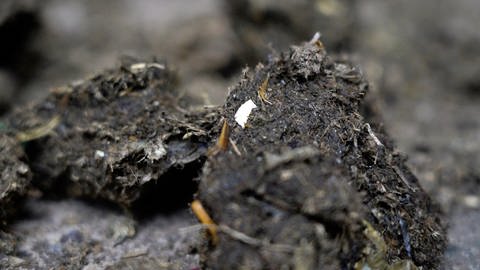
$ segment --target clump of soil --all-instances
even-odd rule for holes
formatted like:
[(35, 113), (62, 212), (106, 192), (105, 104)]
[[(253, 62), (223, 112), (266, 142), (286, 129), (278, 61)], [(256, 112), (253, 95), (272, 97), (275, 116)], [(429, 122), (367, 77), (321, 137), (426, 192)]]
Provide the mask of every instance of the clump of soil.
[(0, 132), (0, 260), (4, 260), (3, 255), (11, 255), (15, 250), (17, 237), (5, 230), (6, 229), (7, 221), (18, 212), (19, 204), (26, 193), (31, 182), (32, 175), (29, 167), (25, 162), (26, 157), (20, 144), (17, 139)]
[(209, 140), (208, 133), (217, 116), (216, 109), (192, 110), (188, 111), (182, 108), (182, 99), (175, 90), (176, 76), (162, 62), (142, 62), (132, 59), (125, 59), (120, 67), (54, 90), (47, 99), (27, 109), (14, 113), (8, 117), (9, 128), (14, 132), (28, 130), (52, 121), (51, 119), (59, 119), (57, 124), (47, 136), (30, 141), (26, 146), (30, 166), (35, 175), (34, 185), (51, 194), (66, 194), (72, 196), (86, 196), (96, 198), (103, 198), (127, 206), (137, 199), (145, 189), (150, 190), (154, 189), (156, 182), (161, 184), (167, 181), (181, 181), (173, 176), (168, 179), (161, 177), (186, 166), (194, 172), (199, 170), (203, 163)]
[(18, 205), (15, 204), (26, 192), (31, 180), (31, 170), (25, 162), (26, 157), (20, 144), (16, 139), (5, 134), (0, 133), (0, 228), (7, 224), (6, 223), (7, 218), (13, 214), (15, 209), (18, 209)]
[[(292, 48), (287, 52), (272, 56), (266, 65), (258, 64), (253, 73), (246, 71), (240, 82), (229, 95), (223, 109), (223, 115), (230, 128), (230, 147), (209, 157), (199, 186), (198, 197), (219, 227), (218, 244), (201, 249), (205, 267), (218, 268), (278, 269), (282, 267), (305, 269), (324, 269), (327, 264), (331, 269), (373, 266), (367, 258), (375, 254), (386, 255), (379, 262), (385, 268), (394, 263), (413, 264), (431, 269), (437, 268), (446, 244), (446, 236), (440, 213), (404, 163), (404, 157), (394, 151), (390, 139), (383, 131), (371, 126), (360, 113), (368, 87), (359, 70), (347, 62), (333, 61), (326, 53), (322, 44), (314, 38), (310, 43)], [(244, 128), (235, 120), (237, 109), (249, 100), (256, 104)], [(387, 250), (381, 250), (380, 245), (368, 239), (374, 238), (362, 233), (363, 224), (371, 224), (383, 237)]]

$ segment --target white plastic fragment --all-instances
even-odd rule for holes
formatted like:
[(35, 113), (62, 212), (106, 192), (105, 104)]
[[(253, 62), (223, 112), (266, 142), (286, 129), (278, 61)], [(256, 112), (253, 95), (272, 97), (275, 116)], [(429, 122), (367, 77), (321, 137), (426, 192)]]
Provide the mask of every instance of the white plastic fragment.
[(384, 146), (378, 138), (374, 133), (371, 128), (371, 127), (368, 123), (366, 124), (367, 130), (369, 134), (377, 145), (382, 147)]
[(321, 37), (321, 33), (320, 32), (316, 32), (312, 38), (309, 43), (312, 44), (313, 44), (318, 41), (319, 41), (320, 37)]
[(245, 128), (245, 125), (252, 110), (257, 107), (251, 99), (249, 99), (249, 100), (242, 104), (239, 108), (235, 114), (235, 121), (243, 128)]
[(100, 150), (96, 150), (95, 153), (95, 158), (98, 159), (103, 159), (105, 156), (105, 152), (104, 152)]
[(133, 73), (136, 73), (147, 68), (154, 67), (158, 69), (165, 69), (165, 66), (161, 64), (155, 63), (137, 63), (131, 65), (130, 68)]

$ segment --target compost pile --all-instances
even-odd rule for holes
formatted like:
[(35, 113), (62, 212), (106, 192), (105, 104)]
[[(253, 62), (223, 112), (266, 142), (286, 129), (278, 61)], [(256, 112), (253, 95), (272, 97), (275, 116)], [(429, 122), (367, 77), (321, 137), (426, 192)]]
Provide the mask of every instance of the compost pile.
[[(147, 197), (168, 197), (162, 202), (167, 205), (191, 200), (199, 178), (197, 197), (213, 220), (208, 234), (201, 228), (196, 231), (201, 240), (198, 244), (201, 266), (214, 269), (223, 268), (273, 269), (362, 268), (396, 269), (403, 267), (437, 268), (446, 244), (446, 236), (439, 210), (429, 199), (405, 164), (403, 156), (395, 152), (390, 139), (371, 115), (363, 115), (368, 85), (358, 68), (348, 62), (329, 56), (317, 36), (312, 41), (280, 53), (274, 53), (265, 64), (258, 64), (251, 72), (247, 68), (222, 107), (192, 109), (176, 89), (176, 75), (162, 62), (127, 59), (117, 68), (53, 90), (45, 100), (7, 115), (5, 131), (2, 135), (2, 223), (6, 223), (6, 212), (16, 209), (17, 199), (31, 190), (54, 196), (98, 198), (118, 204), (128, 212), (138, 206), (146, 208)], [(8, 234), (2, 234), (2, 254), (15, 254), (15, 238)], [(246, 101), (256, 104), (244, 123), (235, 118), (237, 111)], [(76, 256), (67, 265), (81, 265), (85, 263), (85, 256)], [(87, 244), (77, 252), (95, 252), (94, 243)], [(6, 259), (1, 262), (6, 267), (16, 263)]]

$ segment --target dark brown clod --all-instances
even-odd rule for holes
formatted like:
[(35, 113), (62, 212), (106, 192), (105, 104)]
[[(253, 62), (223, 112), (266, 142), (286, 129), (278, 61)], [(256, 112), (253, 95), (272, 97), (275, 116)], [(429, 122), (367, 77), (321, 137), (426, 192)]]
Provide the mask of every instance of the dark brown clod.
[(19, 208), (17, 200), (25, 194), (31, 180), (31, 170), (25, 162), (25, 155), (20, 144), (16, 139), (5, 134), (0, 134), (0, 227), (6, 225), (7, 218)]
[(9, 127), (17, 133), (45, 123), (56, 117), (60, 117), (59, 123), (49, 135), (29, 142), (26, 147), (32, 169), (35, 174), (35, 184), (45, 191), (54, 190), (56, 195), (65, 193), (72, 195), (104, 198), (128, 206), (138, 198), (144, 186), (159, 181), (178, 181), (174, 179), (160, 179), (171, 170), (194, 164), (196, 168), (202, 165), (210, 140), (208, 134), (211, 126), (218, 123), (216, 109), (192, 110), (182, 109), (181, 98), (175, 90), (175, 75), (162, 63), (154, 62), (144, 62), (128, 59), (120, 67), (58, 89), (54, 89), (48, 98), (28, 109), (14, 113), (9, 118)]
[[(214, 269), (278, 269), (285, 267), (292, 269), (350, 269), (364, 257), (373, 254), (363, 254), (364, 248), (376, 246), (363, 233), (363, 221), (368, 221), (381, 234), (388, 247), (384, 261), (385, 266), (403, 259), (429, 269), (436, 268), (445, 248), (445, 230), (440, 221), (440, 213), (419, 185), (417, 180), (405, 165), (403, 157), (395, 152), (387, 135), (369, 124), (361, 114), (361, 106), (368, 88), (360, 72), (348, 62), (334, 61), (313, 41), (272, 58), (265, 66), (260, 63), (252, 73), (247, 72), (228, 97), (222, 112), (230, 127), (230, 137), (241, 152), (241, 157), (231, 149), (208, 158), (197, 196), (220, 229), (218, 245), (201, 249), (205, 266)], [(250, 99), (258, 106), (250, 115), (245, 129), (235, 122), (234, 116), (238, 108)], [(268, 75), (269, 82), (268, 100), (273, 104), (263, 103), (257, 91)]]

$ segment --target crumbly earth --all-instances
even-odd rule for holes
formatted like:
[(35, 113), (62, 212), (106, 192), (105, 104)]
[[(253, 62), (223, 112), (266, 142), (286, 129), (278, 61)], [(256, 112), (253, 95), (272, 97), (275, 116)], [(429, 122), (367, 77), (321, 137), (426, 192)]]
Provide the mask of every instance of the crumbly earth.
[[(322, 44), (317, 40), (298, 47), (292, 47), (290, 51), (275, 56), (264, 66), (259, 64), (252, 73), (246, 72), (241, 81), (229, 95), (225, 104), (223, 115), (231, 129), (230, 137), (232, 144), (228, 150), (209, 157), (199, 188), (198, 196), (220, 228), (220, 238), (217, 245), (205, 249), (202, 254), (205, 266), (213, 269), (224, 268), (276, 269), (283, 265), (292, 268), (303, 266), (309, 269), (329, 265), (334, 269), (340, 267), (352, 268), (361, 256), (360, 249), (370, 244), (361, 235), (361, 221), (368, 221), (382, 234), (388, 247), (385, 261), (392, 262), (410, 258), (416, 265), (432, 269), (437, 267), (446, 245), (446, 235), (439, 210), (430, 200), (404, 162), (404, 157), (395, 152), (388, 136), (371, 126), (360, 113), (360, 105), (368, 88), (357, 68), (345, 62), (334, 62), (326, 54)], [(234, 116), (239, 107), (250, 99), (258, 106), (251, 114), (244, 129), (236, 122)], [(259, 241), (258, 243), (235, 237), (231, 229)], [(268, 90), (262, 99), (259, 89), (268, 77)], [(287, 256), (278, 246), (285, 247), (293, 256)], [(311, 261), (299, 260), (307, 256)]]
[(6, 227), (7, 223), (14, 215), (18, 213), (19, 207), (31, 183), (31, 179), (32, 175), (29, 166), (25, 163), (26, 158), (20, 143), (13, 137), (0, 133), (0, 261), (7, 255), (13, 254), (15, 251), (17, 239), (14, 234), (10, 233)]
[[(430, 0), (420, 1), (385, 1), (381, 0), (347, 1), (316, 0), (308, 1), (277, 1), (273, 0), (249, 1), (253, 6), (248, 10), (240, 4), (237, 16), (220, 8), (218, 0), (196, 0), (174, 1), (167, 0), (113, 1), (76, 0), (16, 1), (3, 0), (0, 5), (23, 2), (39, 4), (37, 9), (27, 9), (26, 21), (16, 19), (13, 29), (2, 36), (0, 67), (0, 115), (16, 106), (46, 96), (50, 87), (61, 85), (111, 66), (121, 53), (145, 57), (152, 55), (166, 56), (170, 65), (178, 69), (181, 80), (178, 90), (195, 95), (197, 104), (222, 104), (228, 87), (236, 81), (237, 74), (247, 61), (254, 65), (271, 52), (270, 47), (279, 49), (310, 38), (316, 30), (322, 33), (322, 39), (330, 52), (346, 49), (357, 57), (371, 85), (367, 99), (378, 97), (383, 118), (376, 123), (383, 123), (398, 146), (398, 150), (408, 154), (408, 164), (430, 196), (440, 203), (446, 214), (445, 218), (449, 224), (449, 243), (441, 269), (477, 269), (480, 262), (480, 233), (476, 230), (480, 211), (478, 188), (480, 184), (480, 136), (478, 65), (480, 36), (477, 25), (480, 2), (473, 0), (445, 1)], [(1, 234), (2, 245), (14, 253), (12, 242), (24, 243), (34, 236), (40, 241), (45, 240), (37, 232), (40, 226), (50, 227), (57, 218), (68, 217), (82, 207), (82, 201), (68, 202), (76, 207), (62, 212), (64, 200), (49, 202), (51, 211), (39, 212), (42, 217), (25, 215), (20, 221), (29, 225), (29, 232), (12, 227), (6, 230), (16, 236)], [(45, 259), (57, 262), (62, 253), (53, 253), (39, 245), (35, 252)], [(166, 240), (181, 244), (182, 238), (145, 238), (142, 244), (146, 246)], [(82, 231), (87, 235), (98, 230), (96, 222), (83, 222)], [(162, 226), (151, 226), (151, 231), (140, 228), (138, 232), (154, 235), (168, 229)], [(0, 8), (0, 25), (7, 14), (24, 14), (8, 8)], [(367, 116), (375, 131), (369, 106), (362, 106), (362, 116)], [(179, 215), (179, 219), (168, 219), (168, 226), (182, 225), (185, 221)], [(36, 209), (45, 199), (31, 203), (31, 198), (26, 198), (28, 208)], [(88, 218), (98, 207), (85, 209), (85, 215), (78, 218)], [(245, 33), (261, 37), (245, 43)], [(169, 260), (180, 261), (187, 259), (179, 253)], [(56, 233), (59, 240), (64, 230), (51, 230), (50, 236)], [(167, 187), (171, 194), (176, 194), (183, 189)], [(155, 264), (146, 263), (145, 268), (155, 268)], [(241, 1), (222, 1), (232, 5)], [(247, 31), (230, 27), (247, 27)], [(21, 206), (22, 202), (16, 200), (14, 206)], [(164, 219), (160, 208), (158, 219)], [(285, 21), (293, 22), (286, 26)]]
[(157, 182), (162, 183), (166, 181), (181, 181), (180, 175), (175, 179), (166, 179), (161, 177), (185, 167), (195, 171), (202, 165), (209, 140), (208, 133), (217, 116), (215, 109), (207, 109), (196, 111), (187, 111), (182, 109), (179, 95), (174, 90), (175, 76), (163, 63), (153, 62), (142, 62), (127, 58), (120, 67), (105, 72), (54, 90), (45, 100), (27, 109), (15, 112), (8, 117), (7, 127), (14, 133), (27, 130), (43, 125), (56, 118), (60, 119), (55, 128), (47, 135), (29, 142), (26, 147), (29, 163), (35, 175), (34, 184), (42, 190), (59, 195), (83, 196), (106, 199), (127, 206), (137, 199), (144, 190), (150, 193)]
[(5, 134), (0, 133), (0, 228), (6, 225), (7, 218), (18, 208), (16, 205), (18, 201), (26, 192), (31, 180), (31, 170), (25, 162), (26, 158), (21, 145), (16, 139)]

